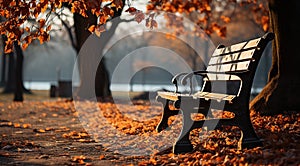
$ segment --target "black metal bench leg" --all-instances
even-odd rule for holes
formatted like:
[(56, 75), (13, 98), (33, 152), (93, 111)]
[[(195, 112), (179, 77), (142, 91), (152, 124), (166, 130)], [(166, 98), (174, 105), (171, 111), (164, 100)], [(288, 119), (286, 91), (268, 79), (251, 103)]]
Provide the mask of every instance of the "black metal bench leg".
[(241, 136), (240, 140), (238, 144), (238, 149), (243, 149), (247, 148), (249, 149), (257, 147), (259, 147), (263, 146), (262, 140), (258, 137), (253, 127), (251, 121), (250, 116), (245, 110), (245, 113), (238, 116), (238, 125), (242, 132), (241, 131)]
[(190, 141), (189, 137), (192, 126), (194, 122), (191, 118), (191, 113), (186, 110), (188, 112), (184, 112), (183, 110), (183, 120), (182, 129), (180, 135), (177, 140), (175, 144), (173, 146), (173, 152), (174, 154), (185, 153), (193, 151), (193, 146)]
[(159, 132), (160, 132), (165, 129), (169, 127), (168, 122), (169, 117), (173, 116), (174, 115), (178, 114), (179, 111), (177, 110), (170, 110), (169, 105), (170, 100), (165, 99), (161, 98), (158, 98), (160, 99), (156, 99), (163, 104), (163, 110), (160, 122), (159, 123), (156, 128), (156, 131)]

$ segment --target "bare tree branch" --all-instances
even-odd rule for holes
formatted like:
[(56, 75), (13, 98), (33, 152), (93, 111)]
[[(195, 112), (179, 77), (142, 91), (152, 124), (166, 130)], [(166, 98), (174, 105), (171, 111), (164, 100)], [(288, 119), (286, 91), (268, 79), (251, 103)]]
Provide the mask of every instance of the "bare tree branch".
[(61, 18), (59, 14), (55, 12), (55, 14), (61, 21), (63, 25), (66, 29), (68, 33), (68, 34), (72, 47), (76, 49), (77, 48), (77, 44), (75, 42), (74, 37), (72, 31), (72, 27), (69, 27), (67, 23)]

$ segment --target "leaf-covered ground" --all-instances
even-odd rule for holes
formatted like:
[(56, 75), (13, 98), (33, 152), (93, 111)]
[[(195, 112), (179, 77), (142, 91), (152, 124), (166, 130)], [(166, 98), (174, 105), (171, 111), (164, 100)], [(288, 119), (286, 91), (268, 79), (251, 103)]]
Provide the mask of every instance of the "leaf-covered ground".
[[(20, 103), (5, 101), (0, 102), (0, 165), (249, 165), (300, 165), (300, 113), (294, 113), (272, 116), (262, 116), (252, 112), (251, 118), (258, 136), (264, 140), (264, 146), (259, 148), (241, 150), (237, 150), (237, 145), (241, 134), (239, 129), (235, 127), (225, 127), (220, 131), (214, 131), (208, 132), (198, 129), (191, 132), (191, 139), (195, 150), (191, 153), (176, 155), (172, 153), (170, 147), (178, 135), (181, 123), (180, 115), (170, 120), (171, 129), (157, 134), (155, 129), (160, 117), (161, 106), (142, 101), (135, 101), (131, 104), (114, 104), (110, 102), (83, 102), (77, 103), (61, 99), (42, 101), (27, 101)], [(200, 116), (195, 118), (205, 118)]]

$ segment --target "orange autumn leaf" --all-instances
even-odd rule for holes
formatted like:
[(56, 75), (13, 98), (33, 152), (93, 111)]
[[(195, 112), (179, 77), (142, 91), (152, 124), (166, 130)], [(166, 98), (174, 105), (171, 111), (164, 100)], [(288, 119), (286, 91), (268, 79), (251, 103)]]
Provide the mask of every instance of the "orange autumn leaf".
[(20, 128), (22, 126), (18, 123), (14, 123), (14, 127), (16, 128)]
[(43, 27), (45, 25), (46, 21), (45, 19), (39, 19), (38, 22), (40, 27)]
[(211, 6), (207, 4), (205, 6), (205, 10), (207, 11), (211, 11)]
[(48, 5), (49, 4), (44, 4), (41, 9), (41, 13), (45, 13), (47, 11)]
[(269, 17), (267, 16), (263, 16), (261, 19), (261, 23), (264, 31), (268, 31), (269, 27)]
[(22, 127), (25, 128), (31, 128), (31, 124), (23, 124)]
[(99, 159), (102, 160), (105, 158), (105, 154), (104, 156), (103, 154), (99, 156)]
[(50, 24), (48, 27), (47, 25), (46, 31), (50, 31), (52, 27)]
[(26, 32), (30, 32), (30, 28), (28, 27), (26, 27), (25, 30)]
[(14, 0), (10, 2), (11, 3), (8, 5), (12, 7), (17, 5), (15, 0)]
[(43, 129), (39, 129), (38, 132), (43, 133), (47, 132)]
[(128, 13), (133, 14), (138, 11), (137, 10), (137, 9), (133, 7), (129, 7), (129, 8), (124, 11), (126, 12), (130, 12)]
[(89, 30), (92, 34), (95, 30), (96, 26), (95, 25), (91, 25), (88, 29), (88, 32)]
[(107, 16), (113, 16), (114, 15), (114, 11), (110, 8), (109, 7), (105, 7), (102, 9), (104, 14)]
[(116, 7), (118, 9), (122, 9), (123, 5), (123, 4), (122, 0), (113, 0), (111, 6), (112, 7)]
[(23, 43), (22, 45), (22, 49), (25, 50), (28, 46), (28, 44), (27, 43)]
[(230, 17), (224, 16), (222, 14), (221, 18), (225, 23), (229, 23), (231, 21)]
[(47, 132), (43, 129), (33, 129), (34, 132), (43, 133)]

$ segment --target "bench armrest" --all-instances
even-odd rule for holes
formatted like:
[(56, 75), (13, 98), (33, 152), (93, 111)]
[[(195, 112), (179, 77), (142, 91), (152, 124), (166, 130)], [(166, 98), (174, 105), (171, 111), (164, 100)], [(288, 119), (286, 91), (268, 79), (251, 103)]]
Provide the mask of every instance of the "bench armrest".
[(194, 71), (190, 73), (180, 73), (176, 75), (172, 78), (172, 82), (175, 86), (176, 90), (175, 91), (176, 94), (178, 91), (178, 81), (180, 77), (183, 77), (181, 81), (182, 86), (187, 84), (187, 79), (189, 79), (190, 83), (190, 94), (192, 93), (193, 89), (192, 81), (192, 77), (195, 75), (199, 75), (208, 78), (207, 75), (207, 74), (211, 73), (212, 74), (227, 74), (239, 76), (249, 71), (249, 70), (236, 71), (218, 72), (212, 72), (204, 70), (197, 70), (199, 71)]
[(188, 84), (187, 83), (187, 79), (191, 79), (189, 80), (191, 81), (192, 76), (196, 75), (200, 75), (204, 77), (207, 77), (207, 73), (209, 72), (205, 71), (199, 70), (201, 71), (196, 71), (186, 74), (182, 79), (181, 83), (184, 85)]
[(192, 81), (192, 77), (195, 75), (200, 75), (209, 79), (207, 76), (207, 74), (224, 74), (235, 75), (239, 77), (243, 74), (249, 71), (250, 70), (235, 71), (219, 72), (213, 72), (209, 71), (199, 70), (200, 71), (196, 71), (186, 74), (185, 75), (182, 79), (181, 82), (184, 86), (185, 85), (187, 84), (187, 79), (189, 79), (190, 83), (190, 92), (191, 94), (193, 90)]
[[(189, 73), (187, 73), (183, 72), (185, 73), (180, 73), (176, 75), (172, 78), (172, 82), (175, 86), (176, 90), (175, 91), (176, 94), (178, 91), (178, 81), (180, 77), (184, 76), (184, 78), (188, 76), (188, 77), (192, 77), (190, 76), (195, 74), (199, 75), (206, 76), (207, 71), (202, 70), (200, 71), (196, 71)], [(191, 84), (191, 89), (192, 87), (192, 82)]]
[(187, 75), (183, 77), (182, 82), (184, 84), (186, 84), (186, 80), (192, 76), (195, 75), (200, 75), (204, 77), (207, 77), (207, 74), (223, 74), (234, 75), (239, 76), (245, 73), (249, 72), (249, 70), (234, 71), (220, 72), (207, 71), (199, 70), (200, 71), (195, 71), (191, 73), (187, 74), (185, 74)]
[(207, 77), (207, 74), (208, 72), (204, 70), (200, 70), (198, 71), (194, 71), (190, 73), (186, 74), (185, 75), (182, 79), (181, 82), (181, 84), (186, 85), (187, 83), (187, 79), (189, 79), (190, 83), (190, 94), (192, 94), (193, 90), (192, 77), (195, 75), (199, 75), (203, 77)]
[(178, 91), (178, 82), (177, 81), (180, 77), (185, 75), (189, 73), (180, 73), (176, 75), (172, 78), (172, 82), (175, 86), (175, 88), (176, 88), (174, 93), (177, 93)]

